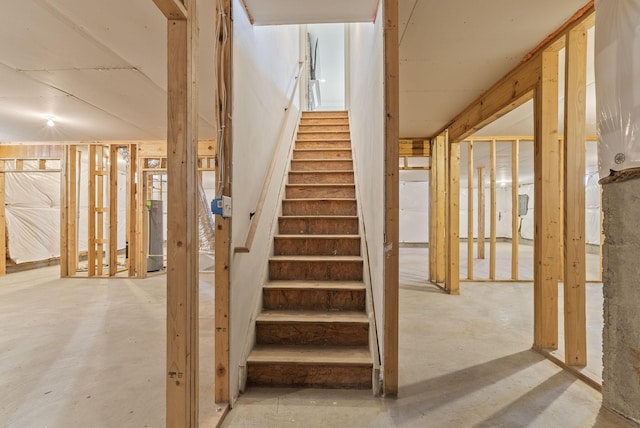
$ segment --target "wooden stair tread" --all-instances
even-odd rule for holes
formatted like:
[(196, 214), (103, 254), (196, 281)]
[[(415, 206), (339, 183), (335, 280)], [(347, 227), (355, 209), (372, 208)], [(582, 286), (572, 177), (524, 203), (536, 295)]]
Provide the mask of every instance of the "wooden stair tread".
[(293, 324), (316, 323), (339, 323), (362, 324), (370, 324), (366, 313), (361, 311), (321, 311), (299, 310), (265, 310), (258, 315), (256, 319), (256, 323), (280, 323)]
[(360, 239), (360, 235), (348, 234), (325, 234), (321, 235), (317, 234), (277, 234), (274, 238), (285, 239), (355, 239)]
[(350, 173), (354, 173), (354, 170), (326, 170), (310, 171), (306, 170), (308, 171), (290, 171), (290, 174), (337, 174)]
[[(329, 139), (323, 138), (315, 138), (311, 139), (303, 139), (305, 140), (296, 139), (296, 143), (301, 141), (306, 143), (309, 142), (349, 142), (352, 140), (349, 138), (333, 138)], [(351, 150), (350, 148), (347, 150)]]
[(362, 262), (363, 258), (359, 256), (325, 256), (315, 256), (305, 255), (303, 256), (271, 256), (268, 260), (275, 261), (285, 261), (308, 262)]
[(341, 187), (339, 188), (355, 187), (355, 183), (301, 183), (299, 184), (288, 184), (285, 186), (292, 187), (305, 187), (309, 188), (330, 187)]
[(287, 219), (346, 219), (351, 220), (359, 218), (356, 216), (334, 215), (294, 215), (288, 216), (280, 216), (280, 218)]
[[(294, 199), (283, 199), (283, 202), (307, 202), (328, 201), (345, 201), (356, 202), (356, 198), (298, 198)], [(310, 217), (308, 216), (302, 216), (305, 217)]]
[(295, 290), (303, 290), (310, 289), (329, 290), (358, 291), (366, 290), (364, 282), (348, 281), (271, 281), (263, 285), (263, 289), (276, 290), (284, 289)]
[(299, 346), (256, 345), (246, 361), (250, 364), (268, 364), (273, 363), (299, 365), (323, 364), (342, 365), (372, 365), (372, 358), (368, 347), (364, 346), (328, 347)]

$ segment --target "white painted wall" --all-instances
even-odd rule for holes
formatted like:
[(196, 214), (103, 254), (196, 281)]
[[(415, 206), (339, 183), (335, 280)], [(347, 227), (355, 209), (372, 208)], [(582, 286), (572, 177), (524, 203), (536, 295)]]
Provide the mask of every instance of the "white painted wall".
[(317, 39), (318, 43), (317, 79), (320, 80), (320, 85), (321, 103), (318, 110), (341, 110), (345, 108), (345, 24), (313, 24), (307, 26), (310, 37), (310, 48), (313, 53)]
[[(234, 0), (233, 89), (233, 153), (232, 180), (233, 202), (232, 247), (244, 246), (250, 226), (250, 214), (256, 210), (259, 198), (283, 125), (286, 124), (285, 138), (290, 142), (297, 124), (300, 108), (297, 101), (287, 115), (285, 111), (298, 67), (300, 34), (298, 26), (280, 26), (252, 27), (239, 0)], [(272, 247), (271, 231), (280, 206), (280, 192), (287, 165), (287, 153), (277, 153), (278, 161), (250, 253), (242, 254), (232, 254), (230, 294), (231, 313), (230, 324), (230, 372), (232, 401), (237, 398), (241, 383), (240, 368), (244, 364), (254, 342), (254, 319), (260, 308), (262, 286), (267, 277), (267, 263)], [(288, 144), (282, 144), (283, 149), (288, 149)]]
[(356, 184), (364, 229), (361, 233), (367, 244), (363, 246), (369, 261), (373, 306), (380, 349), (383, 349), (383, 327), (384, 255), (384, 96), (383, 23), (380, 10), (374, 23), (350, 24), (348, 27), (349, 51), (349, 100), (351, 119), (352, 144), (355, 158)]

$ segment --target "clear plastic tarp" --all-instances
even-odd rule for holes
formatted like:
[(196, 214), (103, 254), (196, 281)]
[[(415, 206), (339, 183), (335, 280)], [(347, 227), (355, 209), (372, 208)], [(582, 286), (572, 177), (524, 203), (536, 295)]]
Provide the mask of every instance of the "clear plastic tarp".
[(599, 173), (601, 178), (608, 176), (613, 172), (640, 167), (640, 0), (596, 0), (595, 66), (599, 148)]

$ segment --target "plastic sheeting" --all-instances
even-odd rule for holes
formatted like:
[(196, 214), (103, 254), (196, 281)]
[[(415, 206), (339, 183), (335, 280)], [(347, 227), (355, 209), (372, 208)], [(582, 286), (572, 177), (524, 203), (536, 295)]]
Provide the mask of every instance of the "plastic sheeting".
[(59, 257), (60, 239), (60, 174), (52, 172), (34, 172), (25, 173), (6, 173), (6, 218), (8, 231), (9, 257), (16, 263), (23, 263), (44, 260)]
[(214, 220), (202, 181), (199, 178), (198, 183), (198, 189), (200, 201), (199, 208), (199, 247), (200, 251), (213, 253), (215, 249), (215, 231)]
[(599, 147), (599, 177), (609, 176), (611, 172), (640, 167), (640, 0), (596, 0), (595, 59), (597, 107)]

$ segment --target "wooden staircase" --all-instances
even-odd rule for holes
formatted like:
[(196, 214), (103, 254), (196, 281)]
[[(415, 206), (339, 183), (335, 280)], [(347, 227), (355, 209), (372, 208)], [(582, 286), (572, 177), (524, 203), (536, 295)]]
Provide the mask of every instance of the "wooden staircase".
[(269, 282), (263, 286), (263, 311), (256, 319), (256, 344), (247, 361), (247, 384), (257, 386), (288, 387), (347, 388), (368, 389), (372, 387), (372, 360), (369, 348), (369, 322), (366, 311), (366, 289), (363, 281), (363, 272), (348, 116), (346, 112), (304, 112), (300, 123), (279, 224), (279, 234), (274, 237), (274, 255), (269, 261)]

